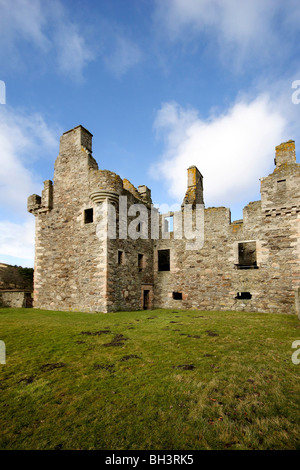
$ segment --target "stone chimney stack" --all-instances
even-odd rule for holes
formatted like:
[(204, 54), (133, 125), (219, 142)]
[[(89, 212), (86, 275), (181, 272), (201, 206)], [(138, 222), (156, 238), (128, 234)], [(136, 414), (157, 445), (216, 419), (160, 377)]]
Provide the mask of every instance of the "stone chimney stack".
[(202, 175), (196, 166), (190, 166), (187, 171), (188, 173), (188, 185), (186, 193), (183, 201), (183, 205), (186, 204), (192, 204), (194, 208), (196, 204), (204, 204), (203, 195), (203, 177)]
[(96, 161), (92, 155), (92, 134), (86, 129), (80, 125), (62, 134), (60, 142), (59, 154), (55, 163), (54, 180), (53, 180), (56, 191), (65, 192), (66, 188), (75, 190), (76, 185), (79, 181), (85, 188), (88, 181), (90, 168), (98, 170), (98, 166)]
[(295, 142), (296, 141), (290, 140), (289, 141), (282, 143), (275, 148), (276, 152), (276, 154), (274, 162), (277, 168), (284, 164), (296, 163)]
[(69, 152), (72, 148), (77, 150), (82, 148), (86, 150), (90, 153), (92, 153), (92, 139), (93, 135), (86, 129), (80, 125), (66, 132), (61, 136), (60, 141), (60, 155), (64, 154), (65, 152)]

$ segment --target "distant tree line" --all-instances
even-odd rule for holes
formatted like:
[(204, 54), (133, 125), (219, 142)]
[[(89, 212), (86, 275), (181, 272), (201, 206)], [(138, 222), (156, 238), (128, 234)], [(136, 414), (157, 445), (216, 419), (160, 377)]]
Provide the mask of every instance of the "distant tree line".
[(0, 267), (0, 289), (4, 290), (15, 289), (25, 290), (32, 291), (33, 289), (33, 276), (34, 272), (33, 268), (22, 267), (20, 266), (5, 265), (5, 266)]
[(34, 268), (28, 268), (26, 267), (14, 266), (18, 268), (18, 271), (20, 274), (24, 279), (25, 280), (33, 283)]

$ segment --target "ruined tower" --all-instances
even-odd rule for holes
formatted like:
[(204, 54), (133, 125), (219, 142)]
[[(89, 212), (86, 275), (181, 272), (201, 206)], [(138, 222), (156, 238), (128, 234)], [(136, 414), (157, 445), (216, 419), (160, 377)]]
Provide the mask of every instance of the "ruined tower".
[[(92, 155), (92, 134), (83, 127), (79, 126), (67, 132), (61, 137), (59, 154), (56, 160), (53, 183), (46, 180), (42, 197), (33, 194), (28, 200), (28, 211), (36, 215), (36, 233), (34, 303), (35, 307), (62, 310), (103, 311), (122, 309), (140, 309), (141, 286), (151, 284), (153, 275), (151, 243), (147, 240), (139, 239), (128, 244), (128, 240), (108, 239), (107, 234), (108, 227), (107, 220), (109, 207), (114, 205), (118, 216), (118, 206), (119, 196), (126, 196), (128, 205), (137, 202), (147, 207), (151, 201), (148, 189), (144, 186), (140, 194), (132, 185), (123, 185), (122, 179), (114, 173), (107, 170), (99, 170), (96, 162)], [(143, 270), (139, 272), (138, 261), (138, 252), (145, 257)]]

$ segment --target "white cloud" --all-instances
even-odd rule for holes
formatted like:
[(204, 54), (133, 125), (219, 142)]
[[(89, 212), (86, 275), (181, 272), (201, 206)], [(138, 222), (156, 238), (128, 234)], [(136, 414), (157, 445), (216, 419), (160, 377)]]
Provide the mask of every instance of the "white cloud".
[[(118, 78), (122, 77), (129, 70), (140, 62), (142, 58), (142, 52), (140, 48), (122, 29), (119, 25), (100, 17), (97, 18), (97, 30), (95, 25), (90, 25), (76, 21), (74, 13), (70, 10), (66, 2), (59, 0), (44, 1), (40, 0), (13, 0), (13, 8), (12, 2), (5, 0), (0, 0), (0, 58), (4, 67), (12, 67), (16, 69), (26, 66), (26, 54), (29, 54), (33, 61), (36, 57), (44, 57), (48, 67), (54, 65), (56, 70), (76, 81), (82, 81), (84, 70), (88, 64), (100, 56), (109, 71)], [(39, 70), (43, 67), (44, 62), (39, 59)], [(91, 40), (91, 30), (95, 34)]]
[(191, 165), (196, 165), (204, 177), (204, 197), (206, 206), (214, 205), (218, 206), (223, 205), (230, 206), (245, 197), (250, 201), (258, 188), (259, 178), (268, 174), (272, 169), (274, 154), (274, 146), (292, 137), (286, 134), (287, 123), (283, 115), (272, 107), (270, 99), (265, 94), (250, 102), (239, 101), (221, 115), (214, 116), (205, 121), (198, 117), (196, 110), (192, 109), (184, 110), (176, 103), (165, 103), (158, 113), (154, 127), (165, 142), (165, 150), (160, 161), (152, 167), (151, 172), (153, 176), (164, 180), (171, 196), (181, 202), (186, 190), (186, 170)]
[(4, 0), (0, 0), (0, 44), (2, 51), (1, 55), (4, 65), (8, 66), (12, 61), (15, 67), (24, 64), (22, 57), (21, 48), (24, 43), (28, 43), (41, 53), (45, 55), (48, 60), (52, 53), (59, 71), (67, 75), (76, 80), (80, 80), (85, 66), (96, 57), (94, 52), (84, 36), (82, 32), (83, 28), (75, 22), (70, 20), (70, 15), (67, 9), (60, 0), (51, 0), (51, 2), (44, 2), (41, 0), (13, 0), (13, 6), (11, 1)]
[(95, 60), (95, 54), (87, 45), (83, 36), (79, 34), (75, 25), (71, 23), (61, 26), (58, 30), (54, 40), (57, 48), (57, 58), (60, 71), (67, 75), (70, 75), (77, 80), (81, 80), (83, 77), (83, 71), (90, 61)]
[(23, 40), (34, 43), (39, 48), (44, 50), (49, 46), (49, 42), (43, 31), (45, 24), (45, 17), (40, 0), (14, 0), (13, 4), (6, 0), (0, 0), (0, 34), (1, 42), (13, 43), (20, 39)]
[(298, 22), (291, 19), (300, 17), (300, 2), (292, 0), (287, 0), (283, 3), (279, 0), (199, 0), (169, 0), (164, 2), (156, 0), (155, 20), (160, 30), (165, 32), (170, 39), (175, 40), (179, 38), (188, 41), (198, 36), (207, 39), (201, 43), (206, 44), (208, 38), (210, 44), (217, 45), (219, 53), (225, 62), (230, 58), (229, 66), (235, 65), (240, 66), (243, 62), (255, 58), (256, 62), (264, 63), (268, 59), (274, 58), (274, 49), (277, 59), (290, 48), (291, 32), (298, 32)]
[(5, 220), (0, 222), (0, 255), (10, 256), (15, 258), (19, 258), (27, 260), (34, 260), (34, 248), (35, 226), (34, 216), (30, 215), (24, 222), (18, 224)]
[[(31, 170), (31, 163), (39, 163), (49, 154), (57, 150), (57, 145), (59, 130), (55, 128), (50, 128), (40, 114), (28, 115), (11, 109), (7, 106), (1, 106), (0, 111), (0, 202), (1, 211), (0, 232), (0, 255), (12, 256), (25, 259), (33, 260), (34, 240), (34, 217), (27, 213), (27, 197), (34, 193), (41, 194), (42, 182), (41, 178)], [(11, 220), (18, 220), (17, 224)]]
[(57, 139), (58, 129), (49, 128), (40, 114), (36, 114), (28, 115), (23, 113), (14, 111), (7, 106), (0, 107), (0, 146), (1, 150), (0, 155), (0, 205), (7, 210), (11, 210), (15, 213), (26, 214), (26, 202), (29, 195), (40, 189), (41, 183), (40, 178), (30, 170), (30, 163), (38, 158), (40, 158), (57, 148)]
[(108, 69), (112, 71), (115, 76), (120, 77), (124, 75), (131, 68), (139, 63), (142, 57), (142, 53), (139, 47), (134, 43), (130, 40), (124, 36), (118, 34), (112, 39), (113, 43), (113, 49), (111, 53), (106, 53), (104, 60)]
[(57, 61), (59, 69), (62, 73), (69, 76), (78, 81), (82, 80), (83, 76), (83, 71), (90, 61), (95, 60), (96, 56), (95, 46), (92, 47), (88, 42), (85, 36), (85, 25), (78, 23), (71, 19), (71, 14), (60, 0), (51, 0), (46, 11), (47, 20), (51, 28), (50, 37), (57, 56)]
[[(265, 0), (262, 2), (259, 0), (245, 0), (241, 3), (240, 0), (207, 0), (170, 0), (167, 2), (156, 1), (157, 10), (156, 14), (159, 19), (164, 21), (168, 29), (170, 34), (176, 35), (180, 34), (183, 29), (192, 28), (196, 32), (204, 31), (210, 28), (218, 28), (220, 33), (228, 41), (232, 40), (245, 41), (255, 38), (256, 34), (261, 34), (264, 28), (269, 28), (269, 24), (276, 6), (276, 0)], [(273, 10), (269, 7), (273, 6)]]

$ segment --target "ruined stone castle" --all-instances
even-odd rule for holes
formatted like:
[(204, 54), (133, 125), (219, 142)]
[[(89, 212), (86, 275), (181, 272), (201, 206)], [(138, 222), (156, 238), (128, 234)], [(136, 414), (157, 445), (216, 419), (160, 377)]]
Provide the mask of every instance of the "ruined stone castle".
[[(152, 236), (151, 217), (152, 203), (150, 190), (145, 186), (134, 187), (129, 181), (108, 170), (100, 170), (92, 154), (92, 134), (81, 125), (61, 135), (59, 154), (55, 163), (54, 179), (45, 181), (41, 196), (33, 195), (28, 198), (28, 209), (36, 218), (35, 253), (34, 306), (38, 308), (58, 310), (106, 312), (120, 310), (137, 310), (157, 307), (212, 310), (238, 310), (295, 314), (299, 312), (300, 266), (300, 166), (296, 161), (294, 140), (276, 146), (275, 168), (272, 174), (261, 179), (261, 200), (249, 203), (243, 210), (243, 220), (231, 222), (230, 209), (222, 207), (204, 209), (204, 243), (197, 249), (188, 249), (189, 239), (175, 237), (170, 220), (175, 214), (158, 214), (158, 236)], [(182, 213), (188, 204), (194, 210), (203, 204), (203, 178), (197, 167), (189, 167), (188, 172), (188, 187), (183, 200)], [(126, 229), (133, 219), (129, 208), (135, 204), (142, 205), (149, 217), (147, 223), (136, 223), (137, 237), (120, 236), (121, 223)], [(108, 212), (112, 206), (116, 215), (116, 238), (108, 237)], [(127, 219), (123, 221), (120, 209), (120, 195), (127, 204)]]

